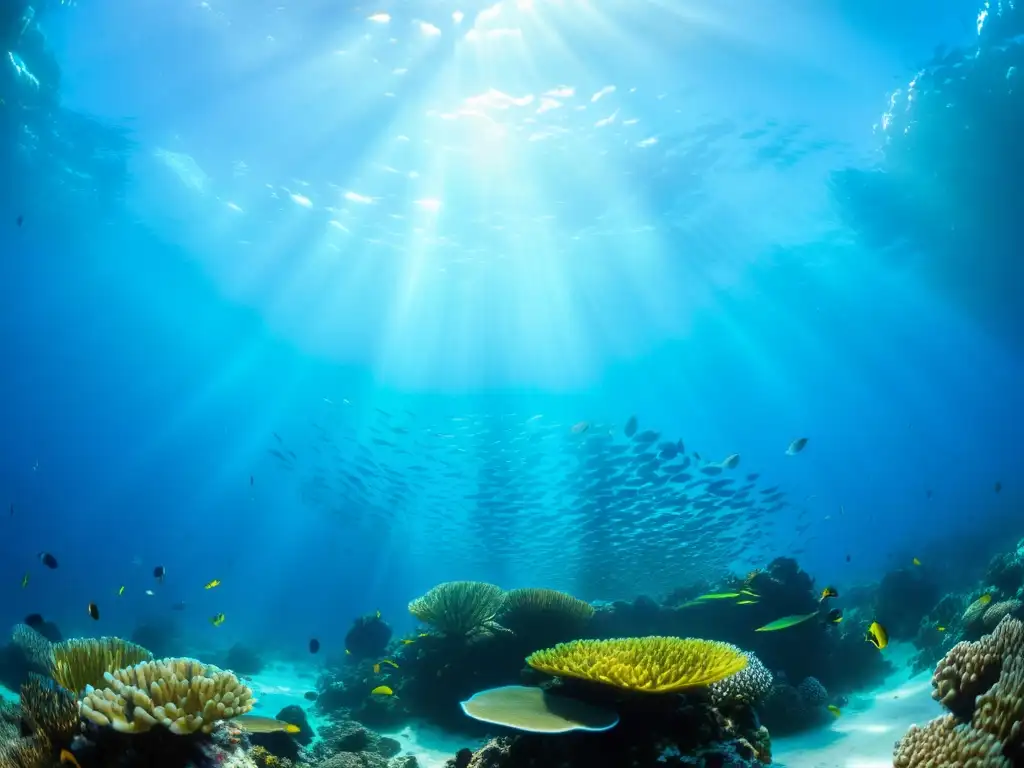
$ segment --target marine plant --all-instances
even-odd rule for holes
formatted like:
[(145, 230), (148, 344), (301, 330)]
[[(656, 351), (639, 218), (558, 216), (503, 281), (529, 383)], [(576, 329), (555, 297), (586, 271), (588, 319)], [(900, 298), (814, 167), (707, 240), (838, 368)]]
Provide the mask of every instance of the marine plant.
[(233, 673), (189, 659), (166, 659), (144, 662), (104, 675), (106, 687), (102, 689), (87, 688), (80, 705), (81, 716), (98, 725), (126, 733), (141, 733), (161, 724), (174, 734), (210, 733), (218, 722), (250, 712), (253, 705), (253, 693)]
[(495, 619), (501, 609), (504, 594), (500, 587), (487, 583), (471, 581), (456, 581), (439, 584), (424, 595), (410, 602), (408, 608), (411, 614), (421, 621), (430, 625), (444, 635), (456, 637), (470, 637), (490, 635), (505, 630)]
[(925, 768), (938, 765), (975, 766), (979, 768), (1008, 768), (1024, 761), (1024, 734), (1020, 725), (1024, 720), (1024, 623), (1006, 616), (992, 633), (974, 642), (961, 642), (954, 646), (938, 664), (932, 679), (933, 697), (948, 709), (949, 713), (933, 720), (922, 727), (913, 725), (897, 744), (894, 755), (894, 768)]
[(577, 640), (533, 653), (527, 659), (528, 664), (539, 671), (556, 676), (577, 678), (613, 686), (626, 690), (655, 693), (671, 693), (710, 685), (737, 673), (746, 667), (748, 660), (741, 650), (727, 643), (699, 639), (654, 636), (650, 637), (601, 640)]
[(143, 647), (116, 637), (102, 637), (97, 639), (89, 638), (71, 639), (52, 645), (51, 677), (61, 686), (79, 695), (89, 686), (102, 686), (105, 674), (151, 660), (153, 655)]

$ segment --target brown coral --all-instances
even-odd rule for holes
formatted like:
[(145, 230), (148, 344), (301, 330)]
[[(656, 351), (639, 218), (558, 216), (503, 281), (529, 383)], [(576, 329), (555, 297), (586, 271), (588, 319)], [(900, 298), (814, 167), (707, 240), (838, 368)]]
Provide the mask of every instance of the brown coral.
[(986, 631), (990, 631), (998, 625), (1004, 617), (1016, 615), (1024, 604), (1020, 601), (1015, 599), (1011, 599), (991, 604), (984, 612), (980, 620)]
[(1021, 725), (1024, 718), (1024, 656), (1012, 655), (1005, 658), (998, 682), (984, 694), (977, 698), (975, 710), (972, 719), (972, 725), (976, 730), (990, 734), (1003, 744), (1005, 753), (1010, 754), (1018, 750), (1021, 744)]
[(998, 738), (989, 733), (975, 730), (965, 724), (958, 724), (956, 718), (951, 715), (945, 715), (930, 722), (924, 727), (912, 726), (897, 745), (894, 760), (894, 768), (931, 768), (935, 766), (969, 766), (973, 768), (1011, 768), (1012, 764), (1002, 753), (1002, 745)]
[(1024, 652), (1024, 623), (1006, 616), (992, 633), (975, 642), (960, 642), (950, 650), (937, 666), (932, 681), (934, 689), (932, 696), (953, 713), (964, 720), (969, 719), (974, 710), (975, 698), (993, 686), (999, 678), (1005, 655)]

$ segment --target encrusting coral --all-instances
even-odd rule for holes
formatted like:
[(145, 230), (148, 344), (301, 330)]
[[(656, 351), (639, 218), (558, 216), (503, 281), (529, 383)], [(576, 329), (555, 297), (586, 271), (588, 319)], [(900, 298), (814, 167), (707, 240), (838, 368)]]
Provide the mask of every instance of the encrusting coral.
[(1024, 624), (1006, 615), (992, 633), (974, 642), (960, 642), (937, 665), (933, 678), (933, 696), (952, 712), (921, 727), (913, 726), (897, 744), (894, 759), (895, 768), (928, 768), (932, 766), (971, 766), (975, 768), (1002, 768), (1022, 764), (1024, 758)]
[(722, 680), (744, 669), (748, 662), (747, 657), (737, 647), (721, 642), (704, 640), (654, 636), (650, 637), (601, 640), (577, 640), (533, 653), (527, 659), (528, 664), (539, 671), (556, 676), (578, 678), (627, 690), (656, 693), (670, 693), (709, 685)]
[(200, 731), (210, 734), (217, 722), (239, 716), (251, 710), (253, 703), (253, 692), (232, 673), (188, 659), (167, 659), (141, 663), (103, 675), (107, 686), (103, 689), (88, 688), (81, 702), (81, 716), (95, 724), (127, 733), (145, 732), (161, 724), (175, 734), (185, 734)]
[(416, 618), (432, 626), (444, 635), (470, 637), (493, 634), (505, 630), (495, 619), (502, 606), (504, 594), (500, 587), (482, 582), (464, 581), (444, 582), (431, 589), (424, 595), (410, 602), (408, 609)]
[(773, 676), (755, 654), (749, 652), (744, 654), (747, 661), (746, 666), (738, 672), (710, 685), (709, 690), (713, 703), (719, 708), (743, 704), (755, 706), (765, 699), (772, 690), (773, 684)]
[(70, 639), (52, 646), (51, 676), (61, 686), (79, 696), (89, 686), (100, 687), (106, 674), (144, 662), (152, 660), (152, 655), (147, 649), (116, 637)]

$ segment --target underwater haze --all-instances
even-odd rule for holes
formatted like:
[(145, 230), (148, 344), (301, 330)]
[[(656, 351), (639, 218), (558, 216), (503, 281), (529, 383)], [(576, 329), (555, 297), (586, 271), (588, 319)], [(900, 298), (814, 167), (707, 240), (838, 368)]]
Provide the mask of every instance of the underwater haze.
[(1000, 59), (971, 78), (934, 74), (991, 45), (994, 57), (1020, 56), (1017, 11), (1006, 2), (979, 15), (978, 2), (559, 0), (378, 2), (45, 0), (0, 16), (0, 98), (0, 278), (2, 325), (0, 484), (0, 618), (12, 625), (37, 612), (70, 635), (129, 635), (142, 623), (172, 623), (195, 647), (220, 649), (254, 636), (273, 654), (303, 656), (310, 636), (338, 649), (354, 617), (380, 611), (401, 631), (415, 627), (406, 604), (440, 581), (466, 580), (561, 589), (592, 602), (664, 596), (682, 584), (745, 573), (783, 556), (844, 591), (918, 558), (952, 578), (1019, 535), (1024, 414), (1018, 224), (1021, 164), (1014, 67)]

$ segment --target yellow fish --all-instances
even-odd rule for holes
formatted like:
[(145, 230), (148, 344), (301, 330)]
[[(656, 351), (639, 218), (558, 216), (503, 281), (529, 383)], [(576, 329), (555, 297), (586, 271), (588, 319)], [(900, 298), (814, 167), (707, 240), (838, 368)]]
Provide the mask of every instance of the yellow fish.
[(66, 749), (61, 749), (60, 754), (60, 764), (69, 764), (77, 768), (81, 768), (80, 764), (72, 753)]
[(387, 659), (383, 659), (379, 662), (382, 664), (387, 664), (397, 669), (399, 668), (399, 665), (395, 662), (391, 660)]
[(389, 687), (385, 685), (381, 685), (373, 689), (370, 693), (374, 695), (384, 695), (386, 696), (393, 695), (393, 690)]
[(346, 656), (350, 656), (351, 655), (351, 651), (349, 649), (345, 649), (345, 654)]
[(822, 602), (827, 599), (830, 598), (838, 597), (838, 592), (835, 588), (830, 586), (826, 586), (822, 591), (818, 602)]
[(884, 627), (875, 620), (870, 625), (866, 633), (865, 639), (880, 650), (884, 649), (888, 644), (888, 634)]
[(832, 705), (827, 706), (828, 711), (832, 713), (835, 717), (839, 717), (841, 715), (841, 711), (838, 706)]
[(748, 590), (744, 589), (740, 590), (739, 594), (748, 596), (756, 598), (760, 598), (760, 595)]
[(946, 627), (944, 626), (937, 626), (936, 629), (939, 632), (944, 632), (946, 631)]
[(914, 557), (912, 561), (913, 565), (918, 566), (922, 565), (921, 564), (920, 560), (918, 558)]
[(410, 639), (406, 638), (401, 641), (405, 645), (413, 644), (415, 641), (414, 639)]
[(125, 586), (122, 585), (119, 589), (118, 592), (118, 596), (122, 596), (123, 595), (125, 590)]
[(740, 597), (740, 592), (723, 592), (721, 593), (711, 593), (699, 596), (695, 600), (706, 600), (729, 599)]
[(978, 598), (978, 602), (979, 602), (983, 605), (987, 605), (991, 602), (992, 598), (991, 594), (987, 593)]
[(754, 630), (758, 632), (776, 631), (789, 628), (800, 624), (807, 621), (812, 618), (816, 617), (819, 613), (815, 612), (804, 615), (794, 615), (783, 617)]
[(741, 600), (736, 602), (737, 605), (748, 605), (757, 604), (760, 602), (757, 600)]
[(374, 674), (380, 674), (380, 663), (375, 663), (372, 668)]
[(301, 728), (297, 725), (272, 718), (259, 716), (247, 715), (243, 715), (230, 720), (244, 730), (251, 733), (267, 733), (282, 732), (294, 734), (300, 732)]
[(381, 611), (379, 610), (377, 610), (375, 614), (375, 615), (377, 619), (381, 619)]
[(209, 590), (214, 588), (220, 585), (222, 581), (215, 579), (206, 584), (203, 589)]
[(418, 637), (422, 638), (429, 637), (431, 633), (426, 632), (422, 632), (418, 634)]
[(26, 571), (21, 582), (21, 586), (23, 589), (27, 587), (30, 577), (30, 573)]
[(224, 621), (226, 617), (223, 613), (220, 613), (210, 618), (210, 622), (215, 626), (220, 626)]

